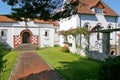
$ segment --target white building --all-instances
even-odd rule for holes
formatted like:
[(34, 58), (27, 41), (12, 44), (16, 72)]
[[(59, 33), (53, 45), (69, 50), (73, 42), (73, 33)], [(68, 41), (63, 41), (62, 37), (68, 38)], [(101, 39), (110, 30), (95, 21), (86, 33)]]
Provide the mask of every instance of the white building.
[[(68, 30), (72, 28), (83, 27), (88, 27), (90, 31), (91, 30), (96, 26), (97, 27), (103, 28), (101, 29), (117, 28), (118, 24), (118, 14), (112, 10), (109, 6), (104, 3), (103, 0), (80, 0), (80, 2), (77, 8), (78, 10), (76, 15), (71, 16), (71, 18), (67, 19), (68, 18), (64, 19), (61, 19), (60, 24), (60, 31), (64, 30)], [(99, 50), (97, 51), (102, 52), (102, 33), (92, 33), (90, 36), (90, 44), (89, 46), (90, 50)], [(119, 32), (112, 32), (110, 38), (111, 36), (110, 42), (111, 46), (113, 46), (117, 44), (116, 41), (117, 43), (118, 38), (117, 34), (119, 34)], [(85, 47), (85, 43), (86, 43), (84, 39), (82, 38), (85, 36), (79, 36), (78, 39), (78, 44), (80, 44), (84, 49)], [(63, 46), (64, 44), (63, 45), (64, 40), (63, 36), (60, 36), (60, 45)], [(74, 45), (73, 41), (74, 39), (70, 37), (67, 38), (69, 38), (69, 42), (73, 44), (71, 45)], [(73, 52), (76, 52), (74, 51), (75, 49), (73, 48)], [(68, 1), (70, 0), (66, 0)]]
[(18, 21), (14, 21), (14, 20), (2, 15), (0, 15), (0, 42), (4, 42), (9, 45), (10, 48), (14, 48), (22, 44), (28, 43), (41, 47), (53, 47), (55, 45), (59, 45), (59, 37), (57, 33), (59, 29), (59, 24), (58, 22), (46, 21), (36, 19), (33, 21), (31, 20), (27, 22), (21, 21), (23, 22)]
[[(55, 45), (59, 45), (63, 46), (64, 39), (62, 35), (58, 36), (58, 31), (67, 30), (72, 29), (70, 28), (84, 27), (88, 27), (90, 31), (91, 30), (95, 27), (99, 27), (103, 29), (116, 28), (118, 27), (118, 14), (112, 10), (109, 6), (104, 3), (103, 0), (80, 0), (80, 2), (77, 8), (78, 8), (77, 14), (72, 16), (70, 17), (72, 18), (61, 19), (59, 23), (58, 22), (46, 21), (36, 19), (33, 21), (28, 21), (27, 24), (23, 20), (22, 22), (18, 21), (15, 21), (5, 16), (1, 15), (0, 16), (0, 41), (3, 42), (7, 43), (11, 48), (14, 48), (22, 44), (26, 43), (30, 43), (37, 46), (42, 47), (52, 47)], [(90, 50), (96, 50), (100, 52), (102, 52), (102, 33), (92, 33), (90, 36), (90, 44), (89, 46)], [(110, 42), (111, 46), (113, 46), (117, 45), (117, 42), (119, 37), (117, 36), (118, 34), (120, 35), (119, 31), (117, 32), (115, 32), (111, 33), (111, 37)], [(85, 45), (86, 43), (85, 39), (83, 37), (85, 36), (78, 36), (77, 39), (78, 42), (76, 42), (84, 48), (86, 47)], [(73, 46), (74, 46), (75, 45), (73, 36), (72, 38), (70, 35), (68, 38), (70, 44), (71, 42)], [(75, 49), (72, 47), (73, 53)], [(70, 0), (66, 0), (68, 1)]]

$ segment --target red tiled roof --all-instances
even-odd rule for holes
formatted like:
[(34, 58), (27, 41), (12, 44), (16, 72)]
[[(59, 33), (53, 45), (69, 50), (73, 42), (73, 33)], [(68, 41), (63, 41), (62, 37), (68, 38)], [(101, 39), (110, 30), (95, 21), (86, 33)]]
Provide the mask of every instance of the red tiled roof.
[[(59, 26), (59, 23), (56, 21), (47, 21), (36, 19), (34, 19), (34, 22), (38, 23), (49, 24), (53, 24), (55, 26)], [(0, 22), (14, 22), (16, 21), (12, 19), (7, 17), (8, 16), (0, 15)]]
[(83, 14), (94, 14), (94, 12), (90, 9), (96, 7), (99, 2), (104, 8), (103, 9), (104, 15), (109, 16), (114, 16), (118, 17), (119, 15), (111, 9), (108, 5), (103, 2), (103, 0), (80, 0), (79, 6), (77, 7), (78, 11), (78, 13)]
[(0, 15), (0, 22), (15, 22), (13, 19), (9, 18), (6, 16)]
[(101, 2), (100, 0), (96, 0), (94, 1), (90, 4), (90, 8), (99, 7), (100, 8), (104, 8), (104, 6)]
[(97, 6), (95, 5), (100, 1), (98, 0), (93, 0), (95, 1), (91, 2), (92, 3), (89, 5), (91, 9), (93, 6)]
[(86, 4), (84, 4), (80, 3), (80, 4), (77, 9), (78, 9), (78, 13), (83, 14), (93, 14), (95, 13), (91, 10), (90, 10), (89, 6), (88, 8)]
[(36, 23), (49, 24), (53, 24), (55, 26), (59, 26), (59, 23), (56, 21), (50, 21), (52, 20), (47, 21), (36, 19), (34, 19), (35, 24)]

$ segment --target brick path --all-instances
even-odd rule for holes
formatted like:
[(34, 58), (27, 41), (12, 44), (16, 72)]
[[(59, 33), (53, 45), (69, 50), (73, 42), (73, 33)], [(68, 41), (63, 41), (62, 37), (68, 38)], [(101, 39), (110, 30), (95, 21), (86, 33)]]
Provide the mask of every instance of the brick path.
[(24, 52), (20, 53), (20, 54), (16, 62), (16, 63), (15, 67), (10, 76), (10, 79), (8, 80), (64, 80), (58, 75), (59, 74), (55, 71), (46, 63), (34, 52)]

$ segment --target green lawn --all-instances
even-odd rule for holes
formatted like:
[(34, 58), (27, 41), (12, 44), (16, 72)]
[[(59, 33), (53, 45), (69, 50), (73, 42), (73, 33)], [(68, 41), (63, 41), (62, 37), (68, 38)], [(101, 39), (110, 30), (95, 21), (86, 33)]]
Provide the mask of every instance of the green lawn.
[(50, 48), (37, 51), (38, 54), (47, 62), (56, 70), (66, 79), (64, 80), (98, 80), (98, 76), (99, 76), (98, 72), (100, 67), (100, 62), (90, 59), (89, 59), (85, 57), (80, 56), (76, 54), (69, 53), (65, 53), (61, 52), (61, 48), (59, 47), (53, 47), (55, 48)]
[[(10, 52), (3, 57), (3, 61), (7, 61), (4, 63), (4, 69), (3, 67), (4, 71), (4, 72), (1, 73), (1, 76), (2, 80), (8, 80), (10, 74), (14, 66), (16, 59), (18, 56), (18, 52), (17, 51), (14, 51)], [(1, 79), (0, 78), (0, 80), (1, 80)]]

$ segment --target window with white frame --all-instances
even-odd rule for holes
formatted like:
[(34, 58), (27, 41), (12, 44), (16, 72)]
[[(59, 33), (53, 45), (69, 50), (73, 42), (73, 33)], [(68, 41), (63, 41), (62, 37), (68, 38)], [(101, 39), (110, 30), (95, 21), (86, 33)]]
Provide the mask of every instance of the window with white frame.
[(58, 33), (58, 29), (56, 27), (55, 29), (55, 33)]
[[(110, 22), (107, 27), (107, 29), (113, 29), (113, 26)], [(110, 36), (110, 40), (113, 40), (113, 34), (111, 32)]]
[(0, 35), (2, 39), (7, 39), (7, 30), (0, 30)]
[(5, 36), (5, 32), (3, 31), (1, 31), (1, 37)]
[(112, 24), (108, 24), (107, 28), (109, 29), (113, 29), (113, 25)]
[(103, 9), (101, 8), (94, 8), (95, 13), (98, 14), (103, 14)]
[(49, 36), (49, 31), (47, 30), (45, 31), (44, 32), (44, 36), (47, 37)]
[(97, 24), (96, 26), (97, 32), (97, 40), (101, 40), (102, 38), (102, 33), (98, 32), (101, 30), (102, 30), (102, 28), (101, 24)]
[(90, 28), (91, 28), (89, 23), (87, 21), (84, 25), (84, 27), (90, 30)]

